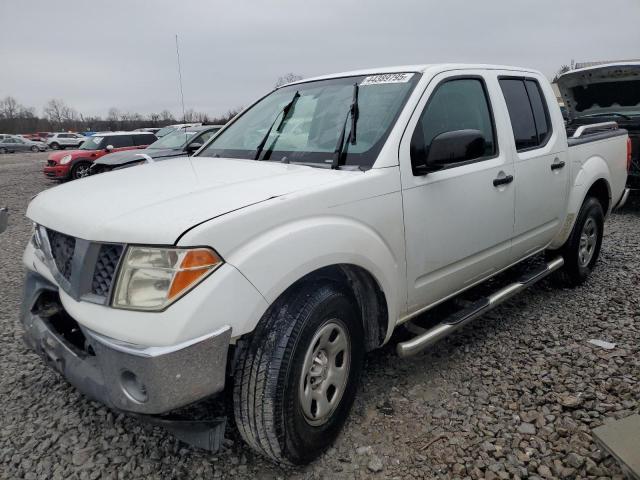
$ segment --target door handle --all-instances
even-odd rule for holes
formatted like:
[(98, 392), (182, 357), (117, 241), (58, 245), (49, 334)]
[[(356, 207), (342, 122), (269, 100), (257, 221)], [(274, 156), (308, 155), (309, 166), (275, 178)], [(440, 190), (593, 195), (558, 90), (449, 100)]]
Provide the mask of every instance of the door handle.
[(552, 163), (550, 168), (551, 168), (552, 171), (555, 170), (563, 168), (565, 165), (565, 161), (557, 161), (553, 163)]
[(493, 185), (496, 187), (501, 186), (499, 185), (504, 185), (508, 184), (512, 182), (514, 178), (512, 175), (506, 175), (505, 177), (497, 178), (496, 177), (493, 181)]

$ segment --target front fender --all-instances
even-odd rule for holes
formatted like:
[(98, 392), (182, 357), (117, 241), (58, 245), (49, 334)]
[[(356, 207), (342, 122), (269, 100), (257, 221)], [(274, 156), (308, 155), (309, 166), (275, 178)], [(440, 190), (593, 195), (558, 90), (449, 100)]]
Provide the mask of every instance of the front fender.
[[(392, 249), (378, 233), (368, 226), (351, 218), (336, 216), (317, 216), (297, 220), (280, 225), (253, 238), (248, 242), (228, 254), (225, 260), (238, 269), (256, 288), (265, 298), (269, 304), (273, 303), (281, 294), (302, 277), (321, 268), (338, 264), (347, 264), (359, 266), (369, 272), (378, 283), (386, 298), (389, 317), (389, 330), (387, 336), (392, 332), (395, 321), (399, 316), (399, 309), (401, 294), (403, 259), (397, 258)], [(249, 319), (240, 329), (246, 332), (253, 330), (261, 317)], [(234, 333), (241, 333), (235, 328)]]
[[(572, 171), (578, 171), (574, 176), (574, 181), (569, 193), (567, 212), (564, 224), (562, 229), (549, 246), (550, 250), (559, 248), (566, 242), (570, 235), (576, 220), (579, 211), (583, 203), (590, 188), (599, 180), (604, 180), (607, 186), (610, 201), (611, 199), (611, 184), (610, 171), (607, 162), (601, 157), (596, 155), (589, 158), (584, 162), (574, 161), (572, 165)], [(609, 204), (611, 207), (611, 200)]]

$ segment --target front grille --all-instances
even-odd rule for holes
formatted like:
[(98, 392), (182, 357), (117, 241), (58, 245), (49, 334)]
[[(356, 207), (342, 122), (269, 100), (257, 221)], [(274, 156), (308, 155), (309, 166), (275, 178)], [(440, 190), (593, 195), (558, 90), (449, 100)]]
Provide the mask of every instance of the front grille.
[(99, 296), (104, 297), (108, 296), (112, 285), (115, 274), (123, 249), (123, 245), (106, 244), (102, 244), (95, 267), (92, 283), (92, 293)]
[(72, 263), (76, 242), (75, 238), (49, 229), (47, 229), (47, 234), (53, 259), (57, 268), (60, 273), (66, 280), (70, 280), (72, 272)]

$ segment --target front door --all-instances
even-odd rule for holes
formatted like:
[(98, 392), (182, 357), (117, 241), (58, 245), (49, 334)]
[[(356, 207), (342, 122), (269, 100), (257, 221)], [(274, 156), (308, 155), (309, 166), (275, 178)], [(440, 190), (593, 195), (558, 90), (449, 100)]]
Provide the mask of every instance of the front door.
[[(510, 249), (514, 223), (514, 169), (511, 154), (503, 146), (506, 141), (504, 134), (505, 127), (500, 116), (494, 118), (492, 105), (495, 97), (500, 93), (496, 78), (479, 71), (457, 71), (438, 75), (431, 81), (403, 137), (400, 150), (406, 245), (408, 293), (408, 314), (412, 314), (478, 282), (509, 265), (511, 258)], [(484, 149), (481, 155), (423, 175), (415, 174), (415, 147), (411, 141), (421, 137), (426, 156), (434, 138), (443, 133), (460, 130), (481, 132), (484, 142)]]

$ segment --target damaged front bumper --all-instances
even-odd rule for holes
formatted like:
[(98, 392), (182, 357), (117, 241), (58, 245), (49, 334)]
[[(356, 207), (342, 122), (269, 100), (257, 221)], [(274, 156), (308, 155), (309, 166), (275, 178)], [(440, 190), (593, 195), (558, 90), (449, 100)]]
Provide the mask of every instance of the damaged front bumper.
[[(45, 362), (65, 377), (71, 384), (88, 397), (114, 409), (145, 416), (154, 423), (165, 426), (181, 439), (204, 448), (214, 449), (220, 443), (224, 429), (224, 420), (206, 424), (183, 419), (175, 421), (168, 417), (155, 417), (202, 400), (225, 389), (227, 358), (232, 329), (226, 326), (211, 334), (178, 345), (167, 347), (144, 347), (122, 342), (102, 336), (79, 325), (64, 309), (59, 299), (57, 287), (35, 272), (27, 271), (21, 319), (25, 330), (24, 338), (27, 345), (42, 357)], [(221, 427), (222, 431), (215, 432), (215, 442), (211, 429)], [(195, 437), (186, 436), (190, 431)]]

